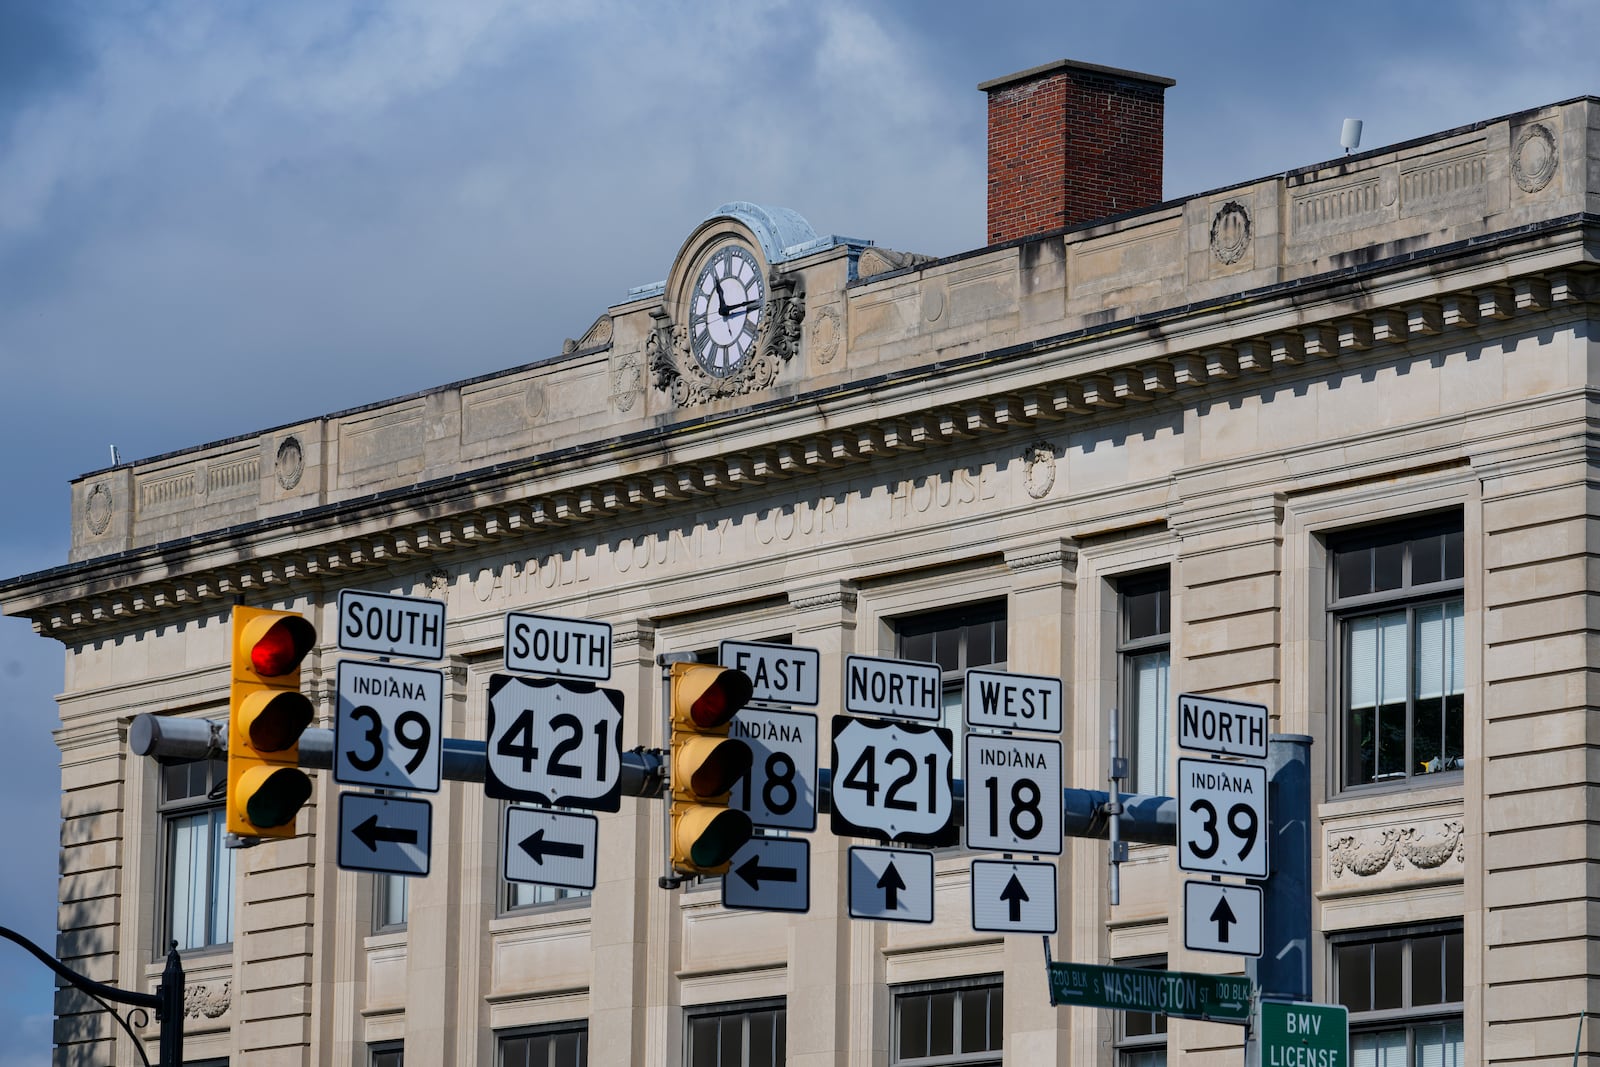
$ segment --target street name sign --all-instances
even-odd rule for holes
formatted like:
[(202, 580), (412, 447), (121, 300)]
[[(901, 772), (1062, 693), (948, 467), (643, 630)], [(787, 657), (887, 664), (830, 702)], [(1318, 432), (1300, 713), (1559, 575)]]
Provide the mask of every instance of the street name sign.
[(942, 672), (938, 664), (855, 655), (846, 657), (843, 711), (847, 713), (936, 722), (942, 718)]
[(1268, 708), (1263, 705), (1189, 694), (1179, 694), (1177, 698), (1179, 726), (1178, 744), (1181, 748), (1221, 755), (1230, 755), (1265, 760), (1268, 753)]
[(1252, 983), (1248, 977), (1199, 974), (1053, 961), (1047, 964), (1050, 1002), (1053, 1006), (1077, 1006), (1164, 1014), (1170, 1016), (1242, 1024), (1250, 1022)]
[(1061, 679), (976, 668), (970, 668), (964, 676), (963, 699), (965, 719), (967, 726), (982, 729), (1022, 730), (1060, 734), (1063, 723), (1063, 685)]
[(801, 913), (809, 911), (809, 876), (810, 842), (804, 838), (775, 838), (758, 836), (751, 839), (734, 854), (729, 871), (722, 878), (722, 904), (726, 908), (794, 912)]
[(444, 659), (445, 604), (440, 601), (424, 597), (412, 597), (341, 589), (338, 601), (337, 647), (344, 651), (435, 661)]
[(1046, 862), (1002, 861), (975, 859), (971, 866), (971, 917), (973, 930), (1006, 933), (1054, 934), (1057, 929), (1057, 881), (1055, 864)]
[(874, 848), (855, 846), (848, 849), (848, 891), (850, 917), (862, 919), (928, 923), (933, 922), (933, 854), (928, 851)]
[(1260, 764), (1179, 758), (1178, 762), (1178, 829), (1180, 869), (1191, 872), (1233, 875), (1262, 879), (1268, 874), (1268, 810), (1266, 768)]
[(612, 667), (612, 629), (611, 624), (528, 613), (508, 612), (505, 618), (504, 665), (508, 671), (539, 674), (599, 682), (610, 680)]
[(954, 820), (953, 787), (953, 738), (950, 730), (930, 725), (836, 715), (832, 721), (832, 833), (839, 835), (939, 846), (956, 844), (960, 834)]
[(621, 740), (623, 693), (580, 681), (493, 674), (489, 683), (485, 792), (490, 797), (531, 802), (549, 807), (564, 806), (612, 812), (620, 810)]
[(965, 739), (965, 845), (971, 849), (1056, 855), (1063, 851), (1062, 818), (1062, 746), (1059, 740), (1027, 737), (968, 733)]
[(1348, 1009), (1341, 1005), (1265, 1001), (1261, 1002), (1261, 1022), (1260, 1029), (1261, 1067), (1350, 1067)]
[(430, 871), (431, 848), (431, 803), (426, 800), (350, 792), (339, 793), (339, 826), (337, 864), (342, 869), (425, 877)]
[(442, 726), (443, 679), (440, 670), (358, 660), (342, 660), (337, 664), (334, 779), (340, 783), (389, 789), (437, 792), (440, 788), (443, 743)]
[(531, 883), (566, 888), (591, 890), (595, 887), (598, 826), (598, 818), (586, 814), (562, 812), (511, 804), (506, 808), (503, 841), (503, 873), (506, 881)]
[(1260, 958), (1262, 954), (1263, 920), (1263, 890), (1256, 886), (1206, 881), (1186, 880), (1184, 887), (1185, 948), (1192, 950), (1223, 953)]
[(817, 706), (820, 702), (820, 652), (816, 649), (783, 644), (724, 640), (719, 644), (718, 661), (721, 666), (737, 668), (750, 676), (753, 686), (751, 700), (758, 703), (772, 703)]
[(731, 790), (729, 806), (746, 812), (756, 827), (809, 831), (817, 829), (818, 730), (815, 713), (748, 707), (741, 709), (729, 723), (729, 738), (744, 741), (752, 751), (751, 770)]

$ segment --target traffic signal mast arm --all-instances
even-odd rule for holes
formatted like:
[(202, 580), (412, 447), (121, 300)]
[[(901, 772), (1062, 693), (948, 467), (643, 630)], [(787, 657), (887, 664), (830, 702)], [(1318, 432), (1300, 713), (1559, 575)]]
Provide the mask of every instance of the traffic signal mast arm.
[[(142, 714), (134, 718), (129, 731), (129, 745), (135, 754), (174, 762), (218, 757), (226, 753), (228, 726), (226, 722)], [(1132, 842), (1171, 845), (1177, 842), (1177, 801), (1171, 797), (1122, 793), (1121, 837)], [(1104, 839), (1109, 835), (1105, 809), (1110, 799), (1108, 791), (1070, 788), (1063, 789), (1063, 828), (1066, 836)], [(665, 754), (659, 750), (636, 749), (622, 754), (621, 794), (645, 799), (665, 797)], [(442, 776), (445, 780), (483, 783), (487, 761), (486, 741), (446, 738), (443, 742)], [(299, 767), (310, 770), (332, 769), (335, 751), (333, 730), (312, 728), (299, 735)], [(831, 770), (824, 768), (819, 771), (818, 792), (819, 811), (831, 811)], [(956, 819), (961, 819), (964, 793), (962, 779), (955, 780)]]

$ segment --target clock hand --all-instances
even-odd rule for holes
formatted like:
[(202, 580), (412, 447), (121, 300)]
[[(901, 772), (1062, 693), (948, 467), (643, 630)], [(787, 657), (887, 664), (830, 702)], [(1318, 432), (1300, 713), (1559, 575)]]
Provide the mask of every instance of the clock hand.
[(714, 274), (712, 276), (713, 284), (717, 299), (720, 317), (727, 318), (730, 312), (729, 306), (726, 302), (722, 289), (722, 280), (716, 278)]

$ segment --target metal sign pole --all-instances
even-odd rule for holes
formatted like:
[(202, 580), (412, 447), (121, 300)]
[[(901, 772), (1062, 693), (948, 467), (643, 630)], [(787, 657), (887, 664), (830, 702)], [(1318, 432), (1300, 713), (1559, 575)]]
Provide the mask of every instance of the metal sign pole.
[[(1263, 884), (1263, 956), (1245, 961), (1245, 972), (1258, 989), (1258, 1000), (1305, 1001), (1312, 1000), (1310, 816), (1310, 751), (1313, 740), (1309, 735), (1279, 734), (1270, 737), (1268, 758), (1269, 832), (1272, 843), (1269, 874)], [(1260, 1063), (1260, 1027), (1252, 1027), (1246, 1036), (1245, 1065)]]

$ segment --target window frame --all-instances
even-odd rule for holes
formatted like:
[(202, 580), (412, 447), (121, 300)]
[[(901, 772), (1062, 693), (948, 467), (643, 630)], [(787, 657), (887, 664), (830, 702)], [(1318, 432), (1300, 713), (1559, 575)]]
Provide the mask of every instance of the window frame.
[[(1170, 795), (1173, 738), (1171, 721), (1173, 694), (1170, 677), (1173, 630), (1170, 566), (1113, 576), (1117, 607), (1116, 616), (1117, 701), (1115, 706), (1119, 709), (1122, 754), (1128, 759), (1129, 776), (1124, 785), (1125, 791), (1153, 795)], [(1155, 709), (1157, 721), (1165, 723), (1166, 731), (1158, 739), (1157, 782), (1143, 782), (1138, 772), (1141, 744), (1144, 740), (1138, 727), (1139, 708), (1134, 704), (1138, 688), (1135, 663), (1139, 658), (1154, 653), (1166, 653), (1167, 684), (1159, 707)], [(1165, 628), (1153, 634), (1135, 638), (1129, 636), (1131, 617), (1128, 605), (1129, 597), (1153, 592), (1165, 594), (1161, 602), (1165, 612)]]
[[(1170, 1026), (1169, 1017), (1163, 1013), (1116, 1011), (1113, 1015), (1113, 1064), (1117, 1067), (1129, 1067), (1133, 1064), (1144, 1062), (1142, 1058), (1159, 1050), (1163, 1065), (1167, 1060)], [(1116, 966), (1137, 969), (1166, 970), (1168, 959), (1162, 955), (1116, 960)], [(1128, 1031), (1128, 1021), (1134, 1017), (1150, 1019), (1150, 1033), (1132, 1035)]]
[[(1002, 596), (897, 615), (887, 620), (892, 634), (895, 658), (911, 661), (933, 662), (906, 648), (908, 638), (945, 633), (958, 628), (957, 665), (950, 669), (941, 668), (941, 719), (935, 724), (952, 730), (954, 743), (952, 774), (959, 779), (963, 772), (964, 741), (966, 730), (961, 704), (966, 671), (972, 667), (1001, 671), (1008, 670), (1010, 644), (1009, 627), (1009, 598)], [(970, 627), (996, 623), (1000, 624), (999, 634), (1003, 654), (986, 662), (974, 663), (969, 653)], [(908, 625), (927, 628), (925, 633), (906, 634)]]
[[(529, 1026), (523, 1026), (493, 1031), (494, 1051), (493, 1067), (506, 1067), (505, 1046), (506, 1041), (547, 1036), (555, 1037), (568, 1034), (574, 1034), (579, 1036), (578, 1057), (578, 1066), (587, 1064), (589, 1028), (587, 1020), (567, 1021)], [(555, 1067), (569, 1067), (565, 1063)]]
[[(1418, 1027), (1462, 1021), (1464, 1045), (1465, 988), (1464, 923), (1453, 921), (1410, 925), (1402, 927), (1331, 932), (1327, 935), (1330, 1002), (1341, 1005), (1341, 949), (1359, 946), (1400, 943), (1402, 947), (1402, 975), (1399, 986), (1405, 1000), (1410, 1001), (1414, 987), (1413, 979), (1414, 943), (1430, 936), (1455, 937), (1461, 957), (1461, 999), (1418, 1004), (1406, 1003), (1396, 1008), (1378, 1008), (1361, 1011), (1349, 1008), (1349, 1032), (1352, 1043), (1352, 1060), (1355, 1040), (1359, 1034), (1404, 1030), (1406, 1039), (1406, 1063), (1416, 1064), (1416, 1031)], [(1450, 994), (1447, 979), (1441, 974), (1441, 997)]]
[[(368, 1055), (367, 1059), (368, 1067), (403, 1067), (404, 1061), (404, 1040), (376, 1042), (368, 1045)], [(392, 1054), (398, 1054), (396, 1059), (388, 1059)]]
[(738, 1065), (719, 1064), (718, 1067), (745, 1067), (749, 1060), (749, 1016), (762, 1012), (776, 1012), (783, 1025), (784, 1041), (780, 1057), (773, 1062), (781, 1064), (787, 1061), (787, 997), (773, 997), (745, 1001), (723, 1002), (683, 1007), (682, 1063), (687, 1067), (694, 1065), (693, 1023), (699, 1019), (739, 1017), (743, 1020), (742, 1063)]
[[(1004, 974), (994, 973), (890, 986), (890, 1012), (889, 1067), (987, 1067), (1004, 1062)], [(953, 992), (956, 996), (952, 1006), (951, 1031), (952, 1053), (945, 1055), (904, 1056), (902, 1046), (902, 1012), (905, 1001), (912, 997), (934, 996)], [(999, 1012), (1000, 1018), (998, 1045), (973, 1052), (960, 1052), (963, 1020), (961, 997), (975, 991), (1000, 996)], [(985, 1011), (985, 1019), (993, 1012)]]
[[(231, 951), (236, 932), (237, 886), (236, 850), (227, 847), (226, 802), (227, 762), (221, 758), (156, 764), (156, 784), (157, 846), (159, 859), (156, 922), (157, 931), (152, 958), (158, 961), (165, 957), (168, 945), (179, 939), (176, 909), (176, 836), (173, 828), (175, 821), (199, 814), (208, 814), (210, 843), (216, 852), (206, 879), (206, 940), (203, 944), (178, 946), (181, 955), (218, 954)], [(206, 767), (206, 789), (175, 800), (168, 797), (168, 774), (181, 766), (193, 772), (194, 768)], [(229, 883), (227, 905), (227, 940), (215, 940), (216, 898), (222, 876), (215, 859), (224, 858)]]
[[(409, 928), (410, 880), (408, 876), (391, 873), (375, 873), (372, 880), (372, 933), (376, 935), (404, 932)], [(402, 888), (402, 906), (403, 917), (397, 921), (390, 921), (388, 915), (394, 900), (394, 892), (397, 885)]]
[[(1417, 696), (1417, 616), (1420, 611), (1448, 605), (1458, 606), (1465, 630), (1466, 600), (1466, 521), (1462, 509), (1451, 508), (1322, 533), (1326, 564), (1325, 604), (1331, 720), (1335, 743), (1330, 746), (1330, 788), (1335, 795), (1407, 790), (1462, 781), (1462, 765), (1425, 773), (1415, 770)], [(1382, 774), (1375, 750), (1372, 780), (1352, 780), (1356, 770), (1352, 749), (1356, 737), (1350, 675), (1352, 660), (1349, 649), (1352, 622), (1403, 612), (1406, 620), (1405, 712), (1403, 772)], [(1395, 544), (1402, 546), (1401, 585), (1394, 589), (1339, 595), (1340, 555)], [(1422, 583), (1412, 582), (1413, 544), (1426, 537), (1455, 533), (1461, 540), (1461, 576)], [(1466, 688), (1463, 684), (1458, 732), (1461, 741), (1465, 758)]]

